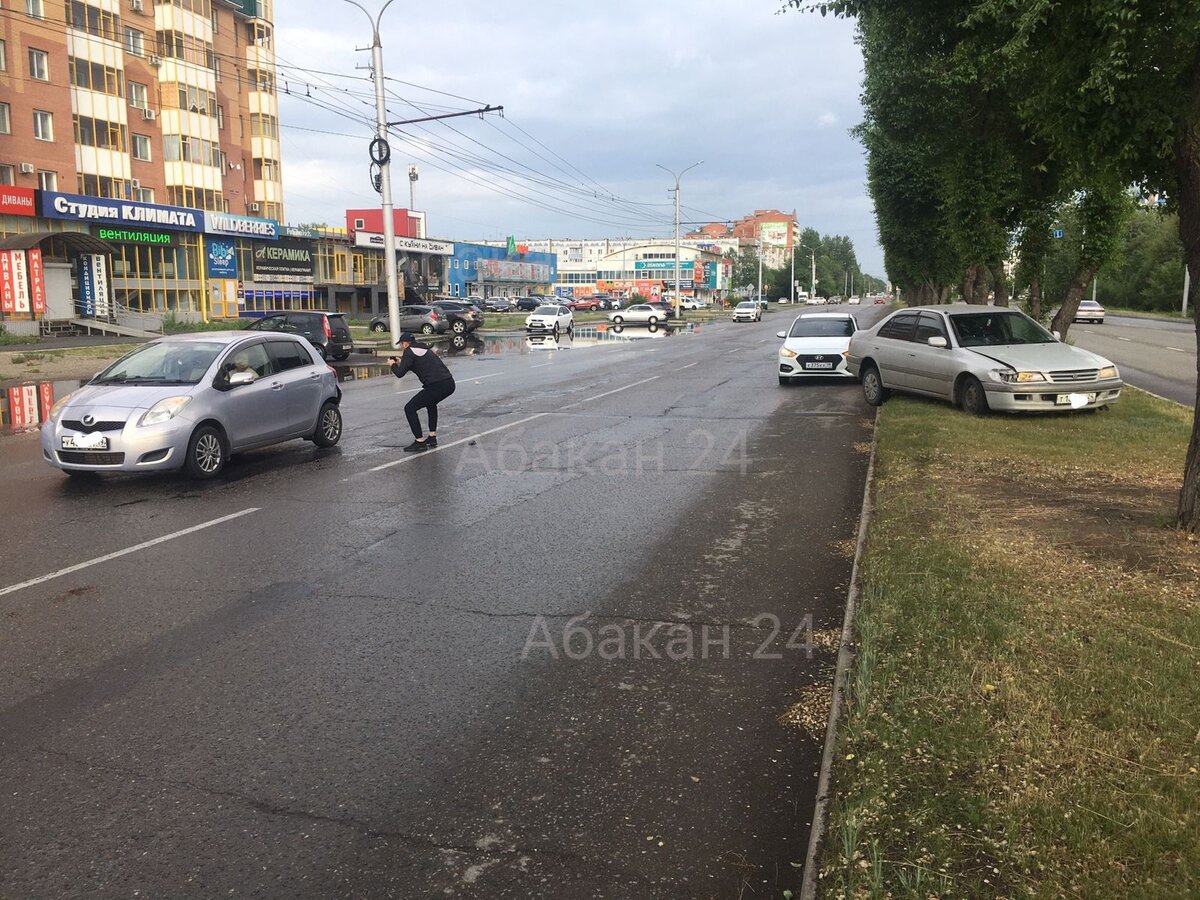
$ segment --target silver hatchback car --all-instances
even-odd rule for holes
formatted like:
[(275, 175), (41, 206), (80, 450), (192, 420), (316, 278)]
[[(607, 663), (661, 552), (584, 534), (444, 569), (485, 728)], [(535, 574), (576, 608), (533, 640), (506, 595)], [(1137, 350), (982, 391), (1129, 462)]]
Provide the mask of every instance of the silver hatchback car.
[(1116, 366), (1107, 359), (1083, 349), (1067, 345), (1028, 316), (1009, 308), (961, 304), (908, 308), (894, 313), (869, 330), (855, 332), (848, 346), (847, 366), (861, 381), (865, 401), (878, 407), (892, 390), (937, 397), (962, 406), (967, 412), (981, 415), (991, 410), (1007, 412), (1050, 412), (1103, 407), (1118, 400), (1123, 384)]
[(335, 445), (342, 435), (341, 394), (335, 374), (306, 340), (289, 334), (229, 331), (170, 336), (144, 344), (110, 365), (87, 384), (55, 403), (39, 434), (46, 463), (72, 474), (109, 471), (132, 472), (183, 468), (194, 478), (211, 478), (219, 473), (232, 453), (302, 437), (323, 448)]

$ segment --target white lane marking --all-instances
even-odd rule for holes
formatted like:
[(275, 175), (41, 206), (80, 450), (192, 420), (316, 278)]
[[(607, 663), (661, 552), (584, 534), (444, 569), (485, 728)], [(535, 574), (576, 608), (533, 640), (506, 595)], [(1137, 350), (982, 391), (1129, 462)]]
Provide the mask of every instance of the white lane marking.
[(630, 389), (657, 379), (659, 376), (653, 376), (623, 387), (608, 391), (598, 395), (570, 404), (564, 406), (563, 409), (573, 408), (588, 402)]
[(495, 372), (482, 375), (472, 376), (466, 376), (463, 381), (474, 381), (481, 380), (485, 378), (498, 376), (506, 373), (502, 372)]
[(727, 353), (725, 354), (730, 354), (738, 352), (742, 348), (734, 348), (725, 352)]
[(698, 362), (693, 362), (693, 363), (683, 366), (675, 371), (681, 371), (698, 365)]
[(1133, 340), (1125, 337), (1118, 337), (1117, 339), (1121, 341), (1130, 342)]
[(0, 589), (1, 596), (49, 581), (168, 541), (257, 512), (261, 508), (248, 508), (241, 511), (186, 528), (115, 552), (64, 568), (54, 572), (17, 584)]
[(394, 395), (401, 395), (420, 392), (418, 391), (422, 389), (410, 389), (412, 390), (397, 391), (393, 391)]
[(409, 461), (419, 457), (439, 452), (518, 425), (549, 415), (549, 413), (543, 412), (527, 417), (523, 419), (482, 432), (442, 445), (435, 449), (411, 454), (367, 470), (370, 473), (377, 472)]
[(652, 348), (646, 348), (642, 351), (644, 352), (656, 352), (662, 348), (654, 347)]
[(765, 342), (769, 339), (763, 339), (758, 342), (760, 344)]
[(528, 367), (530, 368), (538, 368), (548, 366), (553, 364), (551, 363), (541, 363), (543, 364), (539, 364)]
[(1186, 353), (1190, 351), (1182, 349), (1168, 346), (1166, 349), (1177, 352)]

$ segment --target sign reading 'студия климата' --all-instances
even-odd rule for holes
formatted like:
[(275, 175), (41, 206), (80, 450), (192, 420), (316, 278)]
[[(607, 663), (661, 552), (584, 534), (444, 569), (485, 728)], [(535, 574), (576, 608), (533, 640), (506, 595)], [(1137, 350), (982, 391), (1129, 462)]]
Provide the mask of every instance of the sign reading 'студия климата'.
[(96, 222), (123, 226), (144, 227), (148, 226), (172, 230), (198, 232), (203, 229), (203, 215), (200, 211), (185, 208), (53, 192), (41, 191), (41, 213), (44, 217), (86, 222)]

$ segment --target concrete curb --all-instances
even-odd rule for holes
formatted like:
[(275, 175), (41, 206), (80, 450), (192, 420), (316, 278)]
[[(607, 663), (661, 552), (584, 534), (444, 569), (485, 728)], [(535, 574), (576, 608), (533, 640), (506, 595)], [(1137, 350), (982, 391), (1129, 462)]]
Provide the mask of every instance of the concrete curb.
[(870, 457), (864, 489), (856, 547), (839, 648), (838, 660), (833, 682), (833, 692), (821, 765), (799, 900), (816, 900), (819, 868), (817, 858), (825, 833), (828, 817), (832, 763), (836, 744), (837, 730), (847, 683), (849, 668), (855, 657), (852, 633), (861, 588), (859, 571), (869, 524), (874, 507), (872, 492), (878, 442), (879, 412), (877, 408), (873, 432)]
[(1127, 383), (1125, 386), (1131, 389), (1136, 390), (1162, 401), (1183, 407), (1186, 409), (1193, 409), (1189, 405), (1155, 393), (1143, 388)]

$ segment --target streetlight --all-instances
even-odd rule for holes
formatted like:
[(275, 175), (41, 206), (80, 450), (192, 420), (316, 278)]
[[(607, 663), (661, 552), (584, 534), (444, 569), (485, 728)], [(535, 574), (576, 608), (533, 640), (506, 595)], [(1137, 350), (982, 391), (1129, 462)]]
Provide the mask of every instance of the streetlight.
[(681, 253), (680, 240), (680, 180), (685, 173), (703, 163), (701, 159), (677, 174), (661, 164), (655, 165), (673, 176), (675, 180), (674, 194), (675, 206), (675, 302), (675, 319), (680, 318), (680, 293), (681, 271), (680, 257)]
[(344, 0), (363, 11), (371, 25), (373, 33), (372, 49), (372, 69), (376, 100), (376, 137), (372, 143), (372, 160), (379, 165), (384, 235), (385, 275), (387, 285), (389, 328), (393, 347), (399, 341), (399, 310), (394, 219), (390, 175), (390, 147), (387, 140), (387, 123), (382, 51), (379, 26), (383, 14), (394, 0), (386, 0), (375, 18), (367, 9), (355, 0)]
[(801, 244), (797, 244), (798, 247), (809, 250), (811, 259), (811, 291), (810, 298), (812, 302), (815, 302), (816, 295), (815, 292), (816, 281), (815, 272), (815, 251), (806, 245)]

